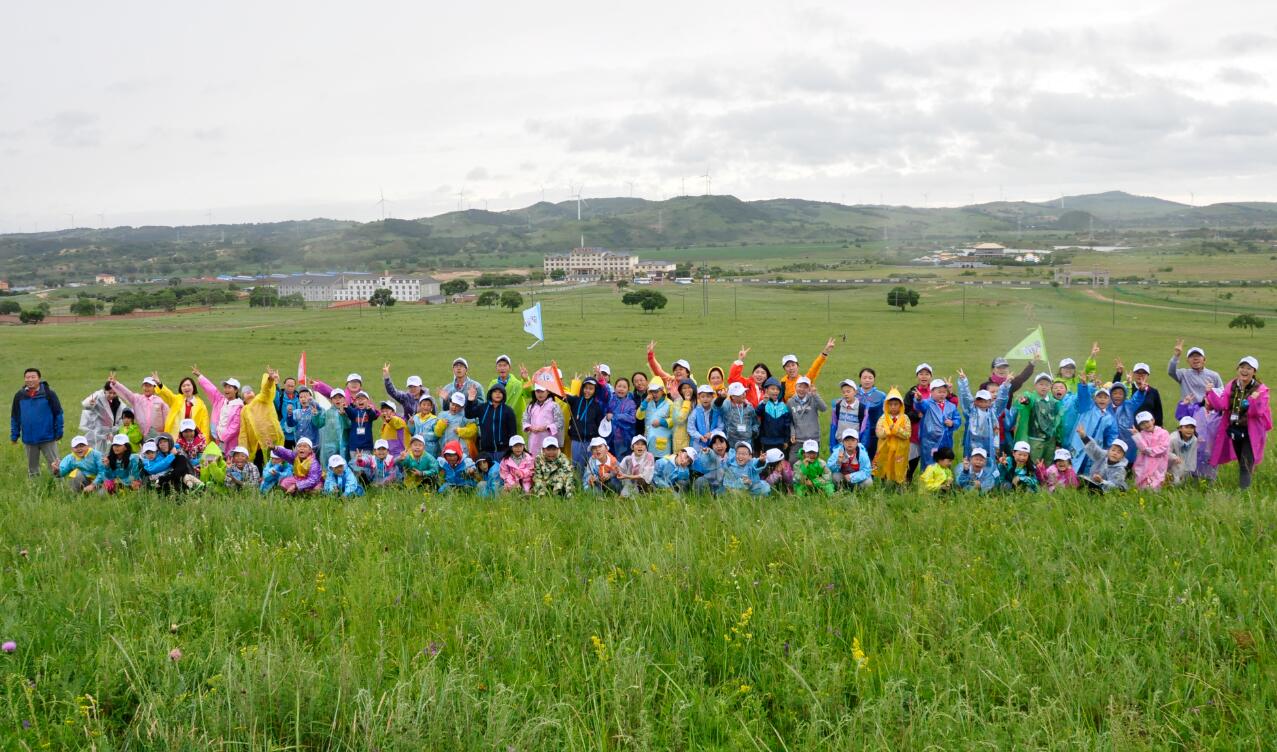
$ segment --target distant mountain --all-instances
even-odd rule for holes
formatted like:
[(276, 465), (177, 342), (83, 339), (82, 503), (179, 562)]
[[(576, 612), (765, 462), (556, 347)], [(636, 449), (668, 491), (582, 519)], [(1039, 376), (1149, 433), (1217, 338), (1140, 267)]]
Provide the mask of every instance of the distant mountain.
[(189, 276), (324, 269), (393, 269), (408, 270), (536, 265), (544, 253), (562, 251), (580, 243), (622, 249), (806, 243), (854, 244), (886, 238), (894, 243), (923, 246), (980, 239), (1003, 239), (1015, 231), (1067, 233), (1140, 229), (1277, 228), (1277, 203), (1243, 202), (1196, 207), (1152, 197), (1110, 192), (1065, 197), (1045, 202), (1002, 201), (959, 207), (928, 208), (874, 205), (850, 205), (790, 198), (744, 201), (730, 195), (682, 196), (661, 201), (624, 197), (585, 198), (578, 209), (577, 201), (539, 202), (523, 208), (501, 211), (470, 209), (417, 219), (390, 219), (365, 223), (324, 219), (259, 224), (85, 229), (0, 236), (0, 275), (15, 284), (84, 280), (105, 269), (128, 277)]

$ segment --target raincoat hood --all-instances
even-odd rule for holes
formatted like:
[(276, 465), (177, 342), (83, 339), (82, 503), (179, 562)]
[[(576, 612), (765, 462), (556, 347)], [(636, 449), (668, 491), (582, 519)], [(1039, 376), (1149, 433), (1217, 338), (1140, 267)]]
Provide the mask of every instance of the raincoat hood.
[(884, 403), (888, 401), (895, 400), (899, 400), (903, 405), (903, 398), (898, 389), (892, 388), (888, 393)]
[(216, 442), (210, 442), (205, 448), (202, 455), (207, 461), (215, 462), (223, 459), (223, 452)]

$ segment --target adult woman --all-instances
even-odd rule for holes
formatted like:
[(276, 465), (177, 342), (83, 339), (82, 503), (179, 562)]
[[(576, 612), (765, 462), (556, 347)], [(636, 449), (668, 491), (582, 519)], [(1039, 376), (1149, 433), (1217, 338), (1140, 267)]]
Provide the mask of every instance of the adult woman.
[(82, 411), (80, 421), (80, 433), (85, 436), (91, 446), (104, 456), (108, 453), (112, 440), (121, 421), (122, 413), (129, 406), (120, 399), (111, 384), (107, 382), (102, 389), (94, 391), (82, 401)]
[(755, 408), (765, 397), (764, 384), (772, 375), (768, 366), (764, 362), (759, 362), (754, 365), (749, 378), (743, 377), (743, 366), (744, 358), (751, 349), (743, 346), (738, 353), (738, 357), (729, 368), (728, 379), (729, 383), (741, 383), (745, 388), (744, 398)]
[(1272, 416), (1269, 404), (1268, 387), (1257, 378), (1258, 360), (1252, 356), (1245, 356), (1238, 362), (1237, 377), (1227, 383), (1222, 390), (1208, 389), (1205, 393), (1205, 399), (1209, 407), (1222, 413), (1224, 417), (1219, 424), (1211, 458), (1211, 465), (1216, 467), (1236, 460), (1239, 465), (1239, 487), (1244, 490), (1250, 487), (1254, 467), (1262, 461), (1267, 434), (1272, 428)]
[(240, 443), (247, 448), (255, 464), (264, 463), (271, 446), (283, 445), (283, 431), (274, 409), (274, 400), (278, 377), (278, 372), (268, 367), (267, 372), (262, 376), (261, 390), (255, 394), (250, 387), (243, 388), (244, 404), (241, 416), (241, 429)]
[(197, 384), (191, 376), (182, 378), (176, 393), (163, 384), (157, 372), (153, 372), (152, 376), (160, 385), (155, 392), (169, 407), (164, 431), (176, 436), (182, 420), (189, 419), (194, 420), (201, 435), (207, 439), (211, 436), (209, 426), (209, 412), (206, 404), (197, 395)]

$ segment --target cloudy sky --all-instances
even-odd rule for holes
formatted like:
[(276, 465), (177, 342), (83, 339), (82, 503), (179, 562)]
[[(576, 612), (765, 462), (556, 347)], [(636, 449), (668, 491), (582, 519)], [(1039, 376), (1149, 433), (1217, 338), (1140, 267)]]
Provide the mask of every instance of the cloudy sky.
[(707, 189), (748, 199), (787, 196), (857, 203), (944, 205), (1120, 189), (1183, 201), (1277, 200), (1277, 5), (1261, 2), (1022, 2), (788, 3), (743, 1), (618, 3), (224, 2), (198, 4), (137, 1), (125, 3), (75, 2), (10, 4), (0, 15), (7, 32), (0, 56), (0, 232), (97, 225), (262, 221), (323, 216), (365, 220), (378, 217), (382, 190), (391, 216), (416, 217), (466, 207), (501, 209), (570, 197), (569, 185), (584, 185), (584, 196), (633, 195), (656, 199)]

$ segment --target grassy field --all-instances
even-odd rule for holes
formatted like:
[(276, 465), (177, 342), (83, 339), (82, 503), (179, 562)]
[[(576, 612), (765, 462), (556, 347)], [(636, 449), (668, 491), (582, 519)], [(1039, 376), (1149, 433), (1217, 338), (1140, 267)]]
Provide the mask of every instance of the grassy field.
[[(1251, 493), (1238, 495), (1232, 467), (1217, 487), (1156, 494), (931, 499), (912, 493), (809, 499), (475, 500), (393, 492), (346, 503), (204, 496), (179, 504), (147, 496), (83, 501), (23, 480), (19, 452), (6, 443), (0, 468), (0, 640), (15, 640), (16, 652), (0, 655), (0, 748), (23, 749), (893, 749), (950, 748), (1267, 749), (1277, 734), (1274, 507), (1277, 479), (1265, 464)], [(825, 395), (865, 364), (878, 368), (880, 385), (909, 384), (917, 361), (976, 374), (1034, 325), (1045, 326), (1051, 358), (1081, 357), (1098, 338), (1102, 362), (1148, 360), (1164, 396), (1178, 394), (1162, 369), (1177, 334), (1205, 347), (1222, 372), (1244, 353), (1277, 365), (1273, 339), (1212, 324), (1212, 312), (1109, 305), (1076, 290), (967, 290), (923, 286), (921, 306), (903, 315), (886, 307), (883, 287), (818, 293), (711, 285), (708, 318), (702, 315), (701, 287), (667, 288), (669, 308), (651, 316), (621, 307), (616, 293), (597, 289), (544, 296), (547, 341), (529, 352), (516, 314), (465, 307), (396, 306), (388, 312), (222, 310), (209, 314), (62, 326), (0, 327), (0, 368), (16, 390), (22, 367), (38, 365), (71, 406), (113, 370), (131, 384), (154, 368), (172, 382), (195, 362), (211, 375), (256, 378), (265, 363), (289, 371), (304, 347), (314, 375), (333, 381), (356, 369), (372, 380), (387, 359), (399, 381), (414, 372), (438, 386), (455, 354), (467, 355), (485, 382), (499, 351), (536, 366), (553, 357), (570, 373), (602, 359), (620, 373), (640, 369), (644, 344), (655, 338), (663, 361), (688, 357), (700, 375), (711, 363), (726, 366), (742, 343), (773, 365), (792, 350), (806, 363), (830, 335), (840, 341), (818, 384)]]

